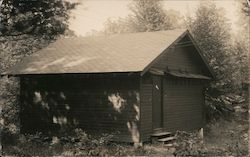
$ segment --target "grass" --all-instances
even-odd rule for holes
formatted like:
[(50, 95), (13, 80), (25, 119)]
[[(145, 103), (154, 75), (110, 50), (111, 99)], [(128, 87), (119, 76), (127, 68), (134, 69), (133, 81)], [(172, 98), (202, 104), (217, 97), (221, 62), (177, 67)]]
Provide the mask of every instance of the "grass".
[(226, 120), (222, 119), (218, 121), (207, 126), (205, 134), (205, 140), (204, 138), (205, 146), (208, 150), (208, 154), (212, 156), (214, 155), (223, 156), (248, 156), (249, 154), (250, 147), (249, 142), (249, 134), (250, 136), (249, 127), (248, 112), (247, 110), (235, 113), (234, 117), (233, 117), (228, 120)]

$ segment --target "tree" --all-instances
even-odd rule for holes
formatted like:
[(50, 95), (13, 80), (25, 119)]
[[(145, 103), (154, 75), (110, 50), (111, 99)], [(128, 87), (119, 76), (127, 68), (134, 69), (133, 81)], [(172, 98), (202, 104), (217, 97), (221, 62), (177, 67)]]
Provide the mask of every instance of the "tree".
[(237, 71), (241, 68), (237, 59), (238, 55), (234, 48), (232, 44), (232, 37), (230, 33), (230, 25), (224, 15), (222, 8), (217, 8), (216, 5), (210, 2), (206, 3), (202, 2), (199, 6), (195, 14), (196, 15), (194, 19), (188, 20), (188, 26), (192, 34), (197, 42), (199, 47), (203, 50), (204, 54), (213, 70), (214, 70), (216, 77), (214, 81), (208, 86), (206, 97), (207, 95), (208, 105), (210, 105), (210, 109), (215, 109), (215, 112), (221, 113), (232, 108), (227, 100), (228, 98), (228, 94), (236, 93), (238, 83), (236, 82), (239, 78)]
[[(19, 61), (25, 56), (27, 56), (40, 49), (45, 47), (56, 39), (59, 35), (64, 34), (67, 29), (68, 10), (75, 8), (76, 3), (70, 3), (63, 0), (42, 0), (44, 1), (36, 0), (3, 0), (0, 6), (0, 23), (2, 24), (0, 27), (0, 73), (5, 71)], [(6, 136), (18, 133), (19, 129), (19, 100), (19, 80), (16, 78), (0, 77), (0, 109), (1, 107), (0, 127), (2, 131), (2, 140), (11, 141), (11, 136)]]
[[(239, 19), (238, 20), (238, 25), (240, 29), (239, 31), (244, 31), (249, 32), (250, 30), (250, 1), (248, 0), (241, 0), (236, 2), (238, 2), (238, 7), (237, 11)], [(244, 34), (243, 35), (244, 38), (249, 40), (249, 33), (246, 33)]]
[(135, 19), (136, 27), (135, 25), (137, 31), (139, 32), (154, 31), (163, 30), (168, 28), (172, 25), (169, 23), (167, 23), (167, 17), (162, 7), (161, 1), (157, 0), (133, 0), (135, 1), (131, 4), (130, 9), (132, 11), (134, 19)]
[(30, 54), (39, 49), (45, 46), (51, 42), (55, 40), (58, 35), (64, 34), (68, 29), (67, 21), (69, 17), (68, 11), (74, 8), (78, 3), (71, 3), (67, 1), (63, 0), (42, 0), (44, 1), (36, 0), (2, 0), (2, 3), (0, 7), (0, 23), (2, 24), (0, 27), (0, 57), (1, 61), (0, 66), (0, 72), (2, 72), (14, 64), (18, 61), (23, 57)]
[(206, 3), (206, 4), (201, 3), (197, 11), (196, 12), (196, 19), (190, 24), (189, 25), (191, 31), (194, 37), (203, 51), (210, 64), (214, 69), (219, 80), (223, 78), (224, 76), (220, 74), (224, 72), (226, 67), (228, 62), (226, 60), (230, 52), (229, 53), (230, 38), (231, 40), (230, 30), (230, 26), (220, 9), (216, 8), (215, 4), (210, 3)]
[(3, 35), (15, 35), (24, 34), (41, 35), (45, 35), (53, 37), (55, 35), (62, 34), (66, 30), (67, 26), (67, 22), (66, 22), (69, 17), (67, 11), (75, 7), (76, 3), (72, 3), (62, 0), (42, 0), (44, 1), (36, 0), (3, 0), (2, 4), (0, 8), (0, 23), (2, 24), (2, 28), (0, 31)]
[(105, 21), (104, 26), (104, 33), (107, 34), (111, 34), (124, 33), (128, 33), (137, 32), (136, 27), (136, 22), (135, 22), (133, 17), (129, 16), (125, 18), (119, 18), (115, 20), (110, 19), (112, 18), (107, 19), (107, 21)]
[(110, 20), (112, 19), (107, 20), (105, 24), (104, 33), (109, 34), (121, 33), (136, 32), (142, 32), (153, 31), (166, 30), (173, 29), (180, 26), (179, 22), (181, 18), (181, 17), (177, 11), (171, 10), (167, 10), (169, 11), (164, 10), (162, 6), (163, 6), (162, 1), (158, 0), (135, 0), (129, 5), (129, 9), (130, 9), (132, 13), (128, 16), (124, 18), (120, 18), (117, 20)]
[(243, 56), (238, 59), (239, 60), (241, 61), (240, 65), (242, 66), (241, 74), (242, 74), (241, 80), (243, 83), (243, 87), (247, 90), (248, 87), (248, 91), (246, 93), (248, 101), (249, 99), (249, 94), (250, 86), (249, 88), (250, 82), (250, 71), (249, 73), (250, 66), (249, 62), (250, 58), (250, 44), (249, 46), (250, 40), (250, 33), (249, 35), (250, 29), (250, 1), (248, 0), (239, 0), (241, 1), (237, 1), (239, 5), (238, 6), (238, 18), (239, 16), (238, 25), (239, 28), (237, 34), (242, 34), (235, 37), (235, 48), (237, 53), (238, 51), (239, 55), (237, 56)]

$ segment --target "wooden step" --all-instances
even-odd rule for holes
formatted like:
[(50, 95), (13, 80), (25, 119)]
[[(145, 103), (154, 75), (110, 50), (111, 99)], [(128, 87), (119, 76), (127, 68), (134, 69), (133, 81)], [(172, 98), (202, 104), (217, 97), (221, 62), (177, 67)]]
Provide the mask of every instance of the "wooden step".
[(171, 132), (162, 132), (158, 133), (155, 133), (150, 136), (152, 137), (159, 137), (164, 136), (171, 135)]
[(168, 137), (164, 138), (158, 139), (159, 142), (166, 142), (171, 141), (177, 139), (174, 137)]
[(154, 133), (158, 133), (163, 132), (163, 129), (161, 128), (156, 128), (155, 130), (154, 128)]

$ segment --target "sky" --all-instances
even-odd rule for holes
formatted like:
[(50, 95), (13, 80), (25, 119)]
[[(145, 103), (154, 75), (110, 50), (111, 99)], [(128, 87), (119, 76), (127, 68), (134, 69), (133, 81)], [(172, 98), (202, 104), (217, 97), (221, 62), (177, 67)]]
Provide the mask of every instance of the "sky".
[[(131, 0), (73, 0), (81, 3), (72, 11), (71, 11), (69, 23), (69, 28), (74, 31), (76, 35), (81, 36), (85, 36), (93, 30), (102, 30), (104, 26), (104, 22), (109, 18), (115, 19), (119, 17), (126, 17), (130, 12), (128, 6), (131, 2)], [(168, 10), (171, 9), (179, 11), (181, 15), (185, 16), (189, 13), (193, 17), (199, 3), (199, 0), (165, 0), (163, 2), (164, 8)], [(237, 31), (237, 24), (236, 26), (237, 18), (237, 0), (214, 0), (217, 7), (225, 9), (225, 15), (229, 20), (230, 23), (232, 23), (232, 31)]]

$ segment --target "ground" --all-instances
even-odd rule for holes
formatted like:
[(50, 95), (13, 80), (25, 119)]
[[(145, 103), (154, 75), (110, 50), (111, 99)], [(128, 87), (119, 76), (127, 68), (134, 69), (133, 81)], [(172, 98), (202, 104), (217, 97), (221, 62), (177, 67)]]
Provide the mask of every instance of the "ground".
[(176, 133), (177, 139), (175, 148), (168, 148), (161, 144), (155, 144), (145, 143), (142, 147), (136, 148), (132, 145), (121, 143), (112, 143), (108, 142), (109, 136), (104, 134), (102, 138), (94, 138), (87, 135), (80, 129), (76, 130), (76, 135), (65, 138), (67, 137), (54, 137), (50, 138), (44, 137), (40, 134), (30, 136), (19, 135), (17, 143), (3, 146), (3, 155), (30, 156), (36, 155), (47, 156), (59, 155), (66, 156), (137, 156), (135, 155), (144, 156), (216, 156), (249, 156), (249, 133), (248, 109), (238, 108), (231, 118), (223, 119), (218, 120), (207, 125), (204, 129), (204, 138), (203, 143), (198, 137), (196, 132), (189, 133), (183, 132)]
[(208, 126), (206, 131), (205, 138), (205, 145), (207, 149), (209, 154), (214, 155), (220, 155), (220, 153), (223, 153), (223, 156), (245, 156), (249, 155), (250, 146), (249, 143), (249, 134), (250, 136), (249, 127), (249, 119), (248, 115), (249, 111), (245, 109), (239, 109), (241, 110), (236, 110), (234, 117), (229, 119), (230, 120), (221, 120)]

